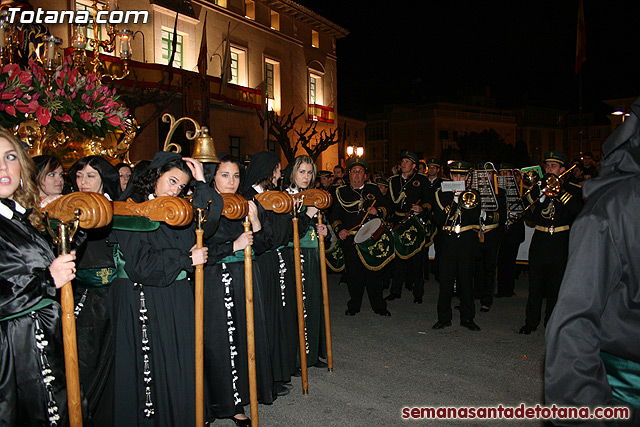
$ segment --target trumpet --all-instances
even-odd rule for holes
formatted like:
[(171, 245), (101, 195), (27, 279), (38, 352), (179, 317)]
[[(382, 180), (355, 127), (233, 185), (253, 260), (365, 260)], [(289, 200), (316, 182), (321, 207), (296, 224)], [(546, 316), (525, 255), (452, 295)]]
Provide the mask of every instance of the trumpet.
[(450, 235), (453, 232), (459, 235), (461, 229), (462, 209), (469, 210), (476, 208), (480, 203), (477, 193), (468, 188), (462, 192), (456, 192), (454, 195), (454, 199), (449, 207), (446, 219), (444, 224), (446, 229), (455, 201), (455, 196), (458, 196), (458, 204), (453, 216), (451, 219), (451, 225), (448, 230)]
[(573, 169), (576, 167), (575, 163), (573, 166), (558, 176), (554, 174), (550, 173), (545, 174), (542, 179), (532, 170), (528, 170), (522, 173), (522, 178), (530, 187), (525, 194), (522, 195), (520, 199), (513, 203), (509, 208), (509, 214), (514, 205), (522, 202), (527, 195), (537, 186), (540, 190), (540, 195), (537, 199), (527, 206), (524, 209), (512, 222), (519, 220), (530, 207), (534, 205), (545, 196), (551, 198), (557, 197), (560, 193), (562, 189), (562, 178)]

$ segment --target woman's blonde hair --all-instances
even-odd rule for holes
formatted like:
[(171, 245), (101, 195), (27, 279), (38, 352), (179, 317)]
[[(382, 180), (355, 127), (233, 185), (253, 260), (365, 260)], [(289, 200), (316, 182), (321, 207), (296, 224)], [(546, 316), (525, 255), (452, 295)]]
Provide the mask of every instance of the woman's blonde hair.
[(298, 187), (295, 181), (295, 177), (296, 173), (299, 169), (302, 164), (311, 164), (313, 169), (313, 174), (309, 184), (309, 188), (313, 188), (315, 181), (317, 171), (315, 163), (311, 157), (306, 155), (300, 155), (295, 158), (289, 179), (290, 179), (290, 188), (298, 188)]
[(5, 129), (0, 128), (0, 138), (6, 139), (14, 148), (17, 154), (20, 166), (20, 184), (11, 198), (27, 209), (31, 209), (31, 213), (28, 218), (31, 224), (39, 231), (44, 231), (44, 226), (40, 209), (40, 204), (39, 193), (34, 179), (35, 171), (35, 164), (20, 140)]

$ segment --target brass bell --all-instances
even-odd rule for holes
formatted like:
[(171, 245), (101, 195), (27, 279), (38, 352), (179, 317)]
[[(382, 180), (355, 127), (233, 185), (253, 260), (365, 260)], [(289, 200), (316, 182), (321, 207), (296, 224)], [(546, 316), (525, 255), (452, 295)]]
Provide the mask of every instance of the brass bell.
[(213, 138), (209, 134), (208, 127), (202, 126), (200, 135), (196, 138), (192, 152), (192, 157), (195, 159), (204, 163), (219, 163), (220, 161), (216, 154)]

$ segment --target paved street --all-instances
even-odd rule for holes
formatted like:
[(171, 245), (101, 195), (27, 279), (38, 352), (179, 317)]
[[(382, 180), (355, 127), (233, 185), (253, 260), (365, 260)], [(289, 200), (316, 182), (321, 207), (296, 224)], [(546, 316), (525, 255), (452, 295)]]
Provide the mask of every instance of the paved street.
[[(437, 282), (432, 279), (425, 284), (425, 297), (423, 305), (413, 304), (413, 296), (404, 289), (402, 299), (388, 303), (392, 317), (381, 317), (373, 313), (365, 296), (362, 312), (353, 317), (343, 315), (348, 297), (346, 285), (338, 285), (338, 275), (330, 274), (329, 281), (334, 358), (334, 372), (316, 368), (309, 368), (309, 395), (302, 395), (300, 378), (294, 379), (291, 394), (280, 398), (271, 406), (260, 405), (260, 424), (266, 426), (389, 426), (411, 424), (453, 426), (487, 425), (491, 424), (539, 426), (542, 422), (528, 421), (479, 422), (456, 420), (421, 420), (405, 421), (401, 417), (403, 407), (442, 406), (517, 406), (521, 403), (532, 405), (543, 402), (544, 331), (540, 328), (530, 336), (519, 335), (517, 331), (524, 323), (528, 278), (523, 274), (517, 284), (515, 297), (496, 299), (490, 313), (477, 313), (476, 322), (483, 331), (473, 332), (459, 326), (459, 312), (455, 309), (453, 325), (440, 331), (430, 329), (436, 321)], [(220, 425), (233, 425), (230, 420), (216, 421)]]

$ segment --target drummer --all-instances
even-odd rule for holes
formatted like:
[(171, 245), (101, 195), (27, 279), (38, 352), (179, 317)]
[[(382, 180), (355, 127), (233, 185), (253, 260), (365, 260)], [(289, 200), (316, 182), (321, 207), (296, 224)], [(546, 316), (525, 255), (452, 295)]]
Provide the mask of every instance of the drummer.
[[(393, 217), (394, 230), (415, 216), (428, 213), (431, 209), (431, 200), (432, 196), (427, 176), (417, 173), (417, 165), (419, 161), (417, 155), (409, 151), (402, 151), (400, 155), (401, 161), (401, 173), (392, 177), (389, 182), (389, 192), (394, 210)], [(400, 251), (396, 250), (396, 258), (394, 262), (394, 273), (390, 293), (385, 299), (389, 301), (400, 298), (404, 282), (409, 290), (413, 290), (414, 298), (413, 302), (421, 304), (423, 300), (424, 289), (423, 268), (423, 253), (421, 249), (425, 243), (424, 233), (414, 240), (410, 248), (404, 248)]]
[(354, 317), (360, 310), (365, 287), (374, 313), (384, 316), (392, 315), (386, 308), (386, 304), (382, 295), (382, 284), (380, 272), (368, 269), (359, 257), (354, 241), (354, 237), (360, 227), (369, 220), (375, 218), (384, 218), (389, 211), (389, 207), (375, 184), (365, 183), (367, 173), (369, 169), (368, 163), (363, 158), (353, 158), (348, 161), (349, 184), (337, 188), (335, 202), (330, 217), (332, 225), (339, 238), (344, 253), (346, 273), (350, 297), (345, 314)]

